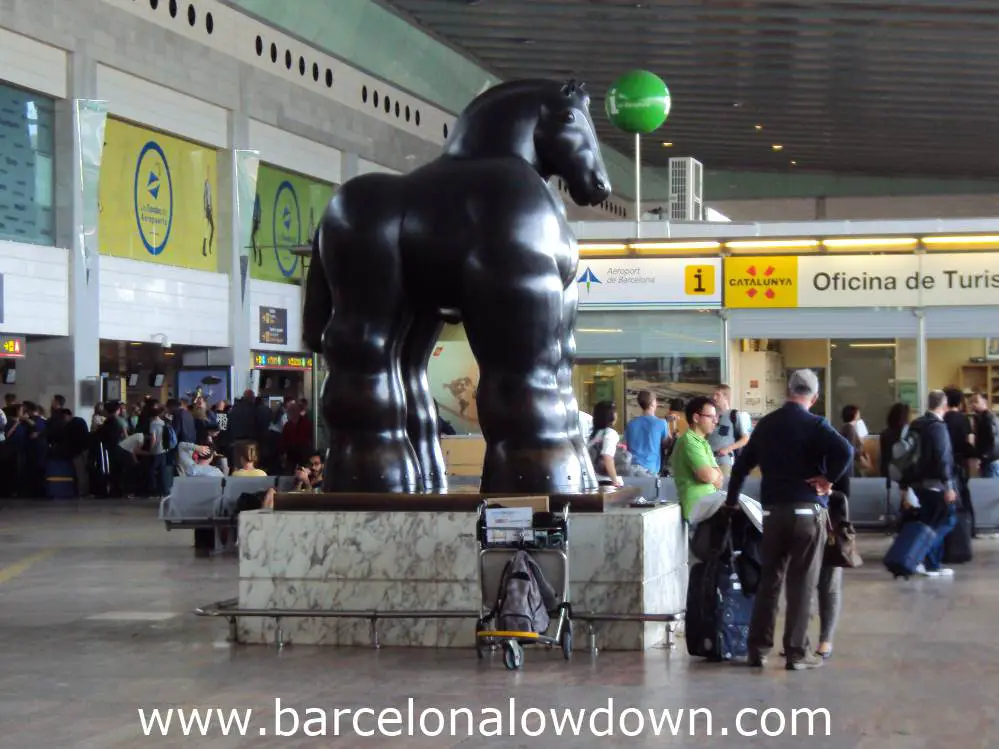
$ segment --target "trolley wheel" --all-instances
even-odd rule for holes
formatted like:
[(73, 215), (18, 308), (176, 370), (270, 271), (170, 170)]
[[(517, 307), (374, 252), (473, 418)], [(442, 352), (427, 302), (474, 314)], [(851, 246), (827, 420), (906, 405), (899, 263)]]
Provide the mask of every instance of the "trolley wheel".
[(571, 619), (566, 619), (563, 629), (560, 636), (560, 643), (565, 661), (571, 659), (573, 641), (572, 624)]
[(523, 648), (519, 643), (513, 640), (508, 640), (503, 643), (503, 652), (504, 664), (508, 670), (515, 670), (520, 669), (523, 665)]
[(476, 638), (475, 645), (477, 657), (480, 660), (484, 659), (487, 646), (485, 642), (485, 638), (479, 636), (479, 633), (485, 630), (485, 625), (481, 619), (477, 621), (475, 630)]

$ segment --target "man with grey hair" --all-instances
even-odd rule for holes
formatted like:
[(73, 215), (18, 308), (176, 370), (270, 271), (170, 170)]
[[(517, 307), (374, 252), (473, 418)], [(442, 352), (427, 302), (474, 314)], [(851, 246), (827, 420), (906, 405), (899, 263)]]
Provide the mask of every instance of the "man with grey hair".
[(920, 505), (920, 521), (932, 528), (936, 535), (923, 563), (916, 568), (916, 573), (934, 577), (953, 577), (953, 569), (942, 567), (944, 540), (957, 524), (956, 507), (957, 491), (957, 478), (952, 441), (944, 419), (948, 407), (946, 394), (940, 390), (933, 390), (928, 395), (926, 413), (913, 421), (908, 430), (918, 436), (919, 458), (910, 475), (906, 476), (906, 483), (915, 493)]
[(811, 652), (807, 631), (813, 592), (817, 586), (826, 536), (828, 495), (832, 486), (853, 464), (853, 447), (825, 419), (809, 412), (819, 397), (819, 380), (813, 371), (805, 369), (793, 372), (789, 379), (787, 401), (784, 406), (761, 419), (736, 461), (731, 474), (726, 503), (731, 507), (736, 506), (745, 477), (758, 466), (762, 475), (760, 499), (764, 512), (760, 581), (749, 631), (748, 648), (749, 666), (762, 667), (773, 644), (780, 590), (787, 574), (787, 610), (783, 642), (787, 670), (806, 670), (822, 665), (822, 659)]

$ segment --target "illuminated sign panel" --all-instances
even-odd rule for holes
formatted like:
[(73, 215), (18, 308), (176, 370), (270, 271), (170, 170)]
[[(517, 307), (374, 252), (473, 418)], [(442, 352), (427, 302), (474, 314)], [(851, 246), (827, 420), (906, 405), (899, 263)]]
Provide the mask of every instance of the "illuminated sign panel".
[(313, 360), (312, 356), (302, 355), (290, 355), (274, 353), (253, 352), (253, 369), (259, 369), (282, 370), (311, 370), (313, 365)]

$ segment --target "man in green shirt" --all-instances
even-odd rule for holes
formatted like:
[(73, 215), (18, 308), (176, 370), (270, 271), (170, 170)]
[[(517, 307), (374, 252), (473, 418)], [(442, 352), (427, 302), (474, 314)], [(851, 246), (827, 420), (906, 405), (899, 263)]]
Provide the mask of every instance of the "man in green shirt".
[(698, 500), (720, 490), (724, 480), (707, 438), (715, 429), (718, 418), (717, 410), (714, 401), (704, 396), (697, 396), (688, 402), (685, 413), (690, 428), (678, 439), (670, 459), (670, 470), (674, 479), (684, 519), (688, 519), (692, 508)]

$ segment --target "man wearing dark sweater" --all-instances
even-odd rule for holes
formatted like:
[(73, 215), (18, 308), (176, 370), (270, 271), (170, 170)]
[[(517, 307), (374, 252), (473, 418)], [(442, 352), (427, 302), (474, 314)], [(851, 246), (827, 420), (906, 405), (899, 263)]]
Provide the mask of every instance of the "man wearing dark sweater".
[(911, 486), (920, 504), (920, 521), (936, 530), (936, 537), (923, 565), (917, 568), (917, 572), (933, 577), (953, 577), (953, 570), (941, 567), (944, 539), (957, 524), (956, 505), (958, 483), (950, 434), (944, 420), (947, 409), (947, 397), (943, 391), (936, 390), (929, 393), (926, 413), (911, 423), (910, 430), (918, 433), (920, 447), (919, 460), (916, 470), (917, 477)]
[(971, 500), (969, 482), (970, 475), (969, 466), (975, 457), (974, 443), (970, 420), (964, 409), (965, 400), (963, 392), (956, 388), (948, 388), (944, 390), (947, 402), (947, 410), (943, 418), (948, 430), (954, 459), (955, 479), (962, 506), (969, 516), (972, 537), (977, 537), (974, 510)]
[(787, 670), (803, 670), (821, 666), (822, 660), (811, 652), (807, 633), (812, 597), (817, 585), (826, 538), (826, 505), (831, 486), (851, 467), (854, 455), (851, 445), (823, 418), (809, 413), (819, 394), (818, 377), (810, 370), (797, 370), (789, 377), (788, 400), (783, 407), (761, 419), (733, 466), (726, 504), (735, 508), (745, 477), (758, 466), (762, 475), (760, 498), (764, 513), (761, 578), (753, 611), (748, 640), (749, 666), (762, 667), (773, 644), (780, 590), (787, 573), (787, 610), (783, 642)]

